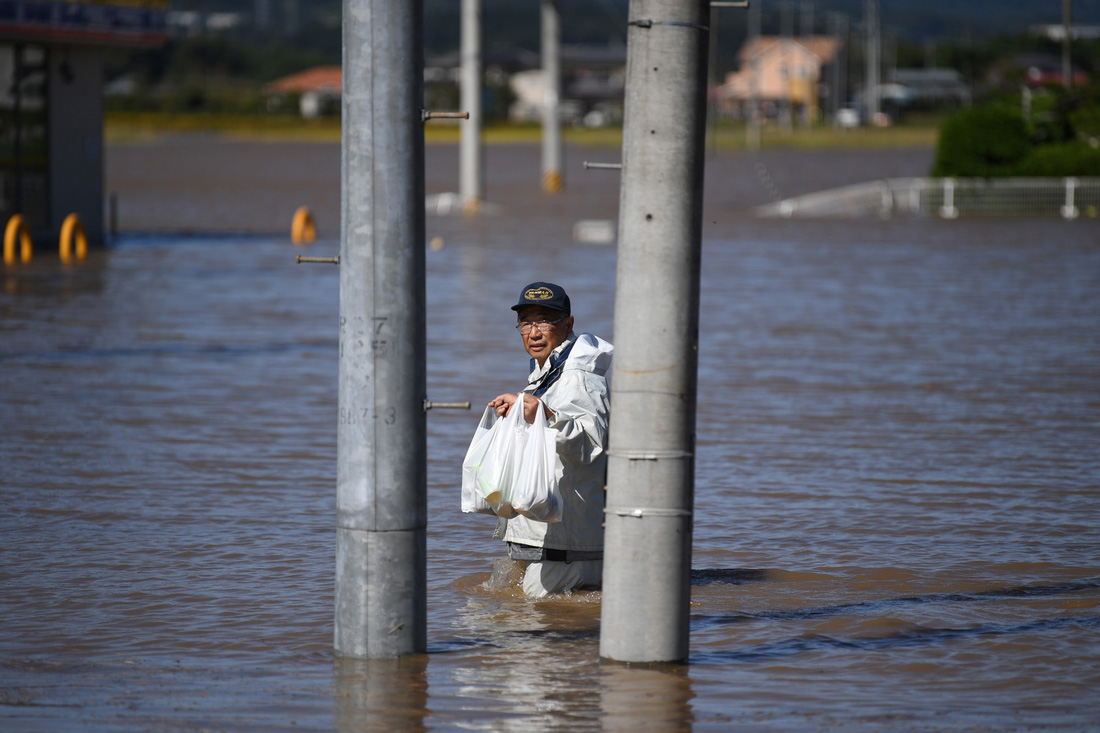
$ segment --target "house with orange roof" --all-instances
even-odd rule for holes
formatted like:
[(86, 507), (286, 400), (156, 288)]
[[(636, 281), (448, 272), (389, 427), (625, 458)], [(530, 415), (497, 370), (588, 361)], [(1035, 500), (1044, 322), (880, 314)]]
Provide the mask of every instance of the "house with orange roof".
[(299, 110), (304, 118), (315, 118), (326, 112), (339, 108), (342, 91), (342, 67), (338, 65), (332, 66), (317, 66), (273, 81), (264, 86), (264, 92), (271, 98), (277, 99), (297, 94), (299, 101)]

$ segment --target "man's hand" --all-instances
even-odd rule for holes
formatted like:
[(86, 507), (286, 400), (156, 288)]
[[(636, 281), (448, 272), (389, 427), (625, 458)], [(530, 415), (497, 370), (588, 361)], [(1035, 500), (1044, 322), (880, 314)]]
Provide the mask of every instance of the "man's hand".
[[(505, 416), (517, 399), (517, 395), (512, 393), (506, 393), (497, 396), (487, 404), (496, 409), (497, 416)], [(541, 402), (537, 397), (525, 394), (523, 406), (525, 421), (530, 424), (533, 423)], [(550, 412), (544, 407), (545, 413), (549, 420)]]

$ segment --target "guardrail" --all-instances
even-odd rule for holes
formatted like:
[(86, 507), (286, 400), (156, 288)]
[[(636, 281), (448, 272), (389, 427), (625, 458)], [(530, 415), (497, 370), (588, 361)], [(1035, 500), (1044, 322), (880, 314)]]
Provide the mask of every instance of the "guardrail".
[(788, 218), (805, 217), (846, 217), (908, 215), (923, 215), (953, 218), (960, 216), (1059, 216), (1070, 219), (1080, 216), (1100, 217), (1100, 177), (1083, 178), (1006, 178), (1002, 179), (898, 178), (884, 179), (828, 190), (781, 201), (755, 208), (757, 215)]

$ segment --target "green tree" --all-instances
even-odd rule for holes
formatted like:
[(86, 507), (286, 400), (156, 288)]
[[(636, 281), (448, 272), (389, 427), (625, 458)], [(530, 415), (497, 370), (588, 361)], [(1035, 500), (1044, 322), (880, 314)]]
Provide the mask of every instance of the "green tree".
[(1002, 105), (990, 104), (965, 109), (955, 113), (946, 121), (941, 131), (933, 172), (933, 176), (985, 177), (1011, 175), (1014, 165), (1026, 157), (1033, 145), (1027, 123), (1019, 111)]

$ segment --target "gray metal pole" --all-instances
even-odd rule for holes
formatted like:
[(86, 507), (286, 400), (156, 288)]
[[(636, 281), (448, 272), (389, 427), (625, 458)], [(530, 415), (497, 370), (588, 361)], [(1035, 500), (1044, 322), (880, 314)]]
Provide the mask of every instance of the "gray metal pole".
[[(759, 53), (754, 53), (750, 61), (751, 69), (751, 86), (749, 116), (747, 128), (747, 145), (749, 149), (756, 150), (760, 148), (761, 140), (760, 79), (761, 67)], [(748, 26), (748, 42), (753, 48), (753, 42), (757, 41), (761, 34), (761, 15), (759, 2), (752, 2), (749, 7)]]
[(838, 111), (843, 103), (841, 96), (841, 65), (842, 53), (847, 53), (846, 45), (843, 40), (843, 35), (841, 29), (845, 17), (838, 13), (829, 13), (828, 18), (830, 34), (834, 40), (836, 47), (831, 67), (830, 100), (831, 121), (834, 126), (838, 126)]
[(865, 20), (867, 37), (866, 41), (865, 108), (867, 124), (874, 124), (875, 119), (880, 111), (879, 94), (880, 74), (880, 36), (878, 12), (878, 0), (864, 0)]
[(780, 2), (781, 17), (781, 40), (782, 62), (787, 71), (786, 75), (783, 79), (783, 95), (779, 112), (780, 124), (785, 133), (790, 134), (793, 129), (793, 111), (792, 86), (794, 78), (794, 61), (795, 57), (791, 40), (793, 29), (792, 7), (790, 2)]
[(461, 0), (461, 108), (469, 113), (469, 119), (462, 123), (460, 142), (460, 197), (464, 213), (468, 215), (479, 213), (484, 197), (484, 157), (482, 133), (482, 35), (481, 28), (482, 0)]
[(1064, 33), (1062, 53), (1062, 61), (1064, 85), (1066, 89), (1072, 88), (1072, 56), (1071, 52), (1072, 40), (1072, 0), (1063, 0), (1063, 21)]
[[(814, 2), (802, 2), (802, 43), (808, 48), (813, 48), (814, 34)], [(806, 96), (802, 108), (802, 124), (809, 129), (817, 117), (817, 87), (816, 80), (814, 84), (804, 90)]]
[(709, 150), (711, 154), (716, 150), (717, 136), (716, 126), (719, 112), (717, 98), (712, 101), (709, 100), (711, 90), (717, 88), (719, 83), (717, 68), (717, 52), (719, 41), (718, 37), (720, 25), (719, 21), (720, 13), (717, 7), (711, 6), (709, 16), (709, 25), (710, 29), (707, 86), (708, 90), (708, 102), (707, 111), (708, 119), (707, 138), (709, 142)]
[[(812, 49), (814, 33), (814, 7), (812, 2), (805, 1), (801, 2), (801, 30), (802, 42), (808, 49)], [(801, 120), (804, 126), (808, 127), (812, 125), (817, 113), (817, 93), (816, 83), (804, 90), (805, 95)]]
[(563, 162), (560, 113), (561, 99), (561, 22), (557, 0), (541, 0), (541, 56), (545, 87), (542, 123), (542, 183), (544, 192), (558, 193), (563, 187)]
[(687, 659), (688, 653), (702, 198), (704, 163), (705, 89), (708, 48), (707, 4), (694, 0), (630, 0), (628, 48), (614, 334), (616, 347), (612, 385), (613, 415), (610, 434), (600, 655), (623, 662), (669, 662)]
[(424, 155), (422, 121), (422, 4), (387, 0), (343, 0), (342, 244), (340, 266), (340, 314), (335, 622), (334, 644), (337, 655), (361, 658), (388, 658), (426, 651), (426, 482), (424, 230)]

